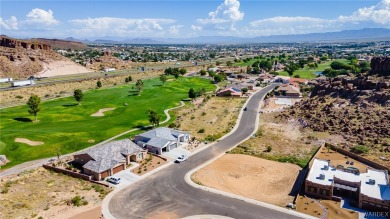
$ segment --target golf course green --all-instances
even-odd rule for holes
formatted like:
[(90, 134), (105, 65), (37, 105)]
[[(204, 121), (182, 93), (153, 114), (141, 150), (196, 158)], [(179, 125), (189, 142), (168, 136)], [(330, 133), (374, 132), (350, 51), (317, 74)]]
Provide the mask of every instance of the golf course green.
[[(38, 114), (38, 122), (32, 122), (35, 118), (28, 113), (27, 105), (0, 110), (0, 154), (4, 154), (11, 161), (2, 168), (8, 168), (24, 162), (42, 158), (56, 156), (58, 152), (65, 154), (83, 149), (121, 133), (134, 128), (149, 125), (147, 110), (154, 110), (162, 116), (161, 121), (166, 119), (164, 109), (170, 108), (180, 105), (179, 101), (188, 97), (189, 88), (199, 89), (204, 88), (208, 91), (214, 90), (215, 86), (208, 80), (200, 78), (190, 78), (180, 77), (178, 80), (171, 79), (163, 85), (159, 78), (144, 80), (143, 88), (139, 96), (134, 83), (108, 88), (103, 88), (84, 92), (84, 97), (79, 106), (73, 97), (63, 98), (56, 100), (41, 102), (40, 106), (41, 110)], [(15, 142), (16, 137), (44, 143), (33, 147), (28, 144)], [(90, 116), (100, 110), (109, 108), (115, 109), (104, 112), (104, 116)]]

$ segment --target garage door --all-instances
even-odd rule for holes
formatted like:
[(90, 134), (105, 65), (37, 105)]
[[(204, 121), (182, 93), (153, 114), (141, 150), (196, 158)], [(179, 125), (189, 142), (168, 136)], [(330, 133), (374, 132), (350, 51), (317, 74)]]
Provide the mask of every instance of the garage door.
[(177, 148), (177, 143), (173, 143), (175, 144), (170, 145), (170, 150), (175, 149), (173, 148)]
[(109, 176), (109, 170), (105, 171), (101, 173), (101, 178), (103, 179)]
[(120, 166), (114, 168), (113, 170), (113, 174), (114, 174), (123, 170), (124, 170), (124, 165), (120, 165)]

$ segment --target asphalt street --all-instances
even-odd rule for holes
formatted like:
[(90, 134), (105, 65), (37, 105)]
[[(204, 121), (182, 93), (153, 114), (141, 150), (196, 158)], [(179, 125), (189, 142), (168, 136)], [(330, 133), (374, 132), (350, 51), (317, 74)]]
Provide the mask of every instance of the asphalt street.
[(195, 215), (203, 215), (208, 214), (225, 216), (242, 219), (253, 218), (260, 219), (281, 218), (299, 218), (276, 210), (263, 207), (221, 195), (201, 190), (193, 187), (186, 183), (184, 178), (187, 172), (208, 161), (236, 145), (249, 136), (255, 129), (257, 116), (260, 102), (267, 92), (274, 88), (277, 85), (272, 85), (256, 93), (247, 104), (247, 110), (243, 112), (238, 128), (230, 135), (202, 151), (190, 157), (186, 162), (172, 165), (151, 176), (144, 179), (122, 190), (111, 199), (108, 206), (110, 213), (116, 218), (158, 218), (158, 214), (175, 215), (180, 218)]

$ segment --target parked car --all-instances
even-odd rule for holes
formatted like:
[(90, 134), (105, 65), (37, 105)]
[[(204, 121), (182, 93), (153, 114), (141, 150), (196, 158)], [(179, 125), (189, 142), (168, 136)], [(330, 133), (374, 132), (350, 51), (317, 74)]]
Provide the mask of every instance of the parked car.
[(175, 161), (175, 162), (180, 163), (187, 160), (188, 158), (188, 157), (184, 155), (180, 155)]
[(114, 184), (119, 184), (121, 181), (121, 179), (116, 177), (110, 177), (108, 180), (108, 182), (110, 182)]

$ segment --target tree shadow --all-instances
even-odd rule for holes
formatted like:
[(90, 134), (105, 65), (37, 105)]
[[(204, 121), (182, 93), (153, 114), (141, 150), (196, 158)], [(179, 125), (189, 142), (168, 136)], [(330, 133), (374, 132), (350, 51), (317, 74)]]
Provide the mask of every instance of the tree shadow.
[(151, 126), (140, 123), (136, 126), (135, 127), (135, 128), (139, 128), (141, 130), (150, 130), (154, 128)]
[(15, 120), (21, 122), (31, 122), (33, 121), (29, 118), (25, 118), (20, 117), (16, 118), (12, 118)]
[(77, 103), (73, 103), (71, 104), (67, 104), (61, 105), (64, 107), (71, 107), (76, 106), (79, 104)]

